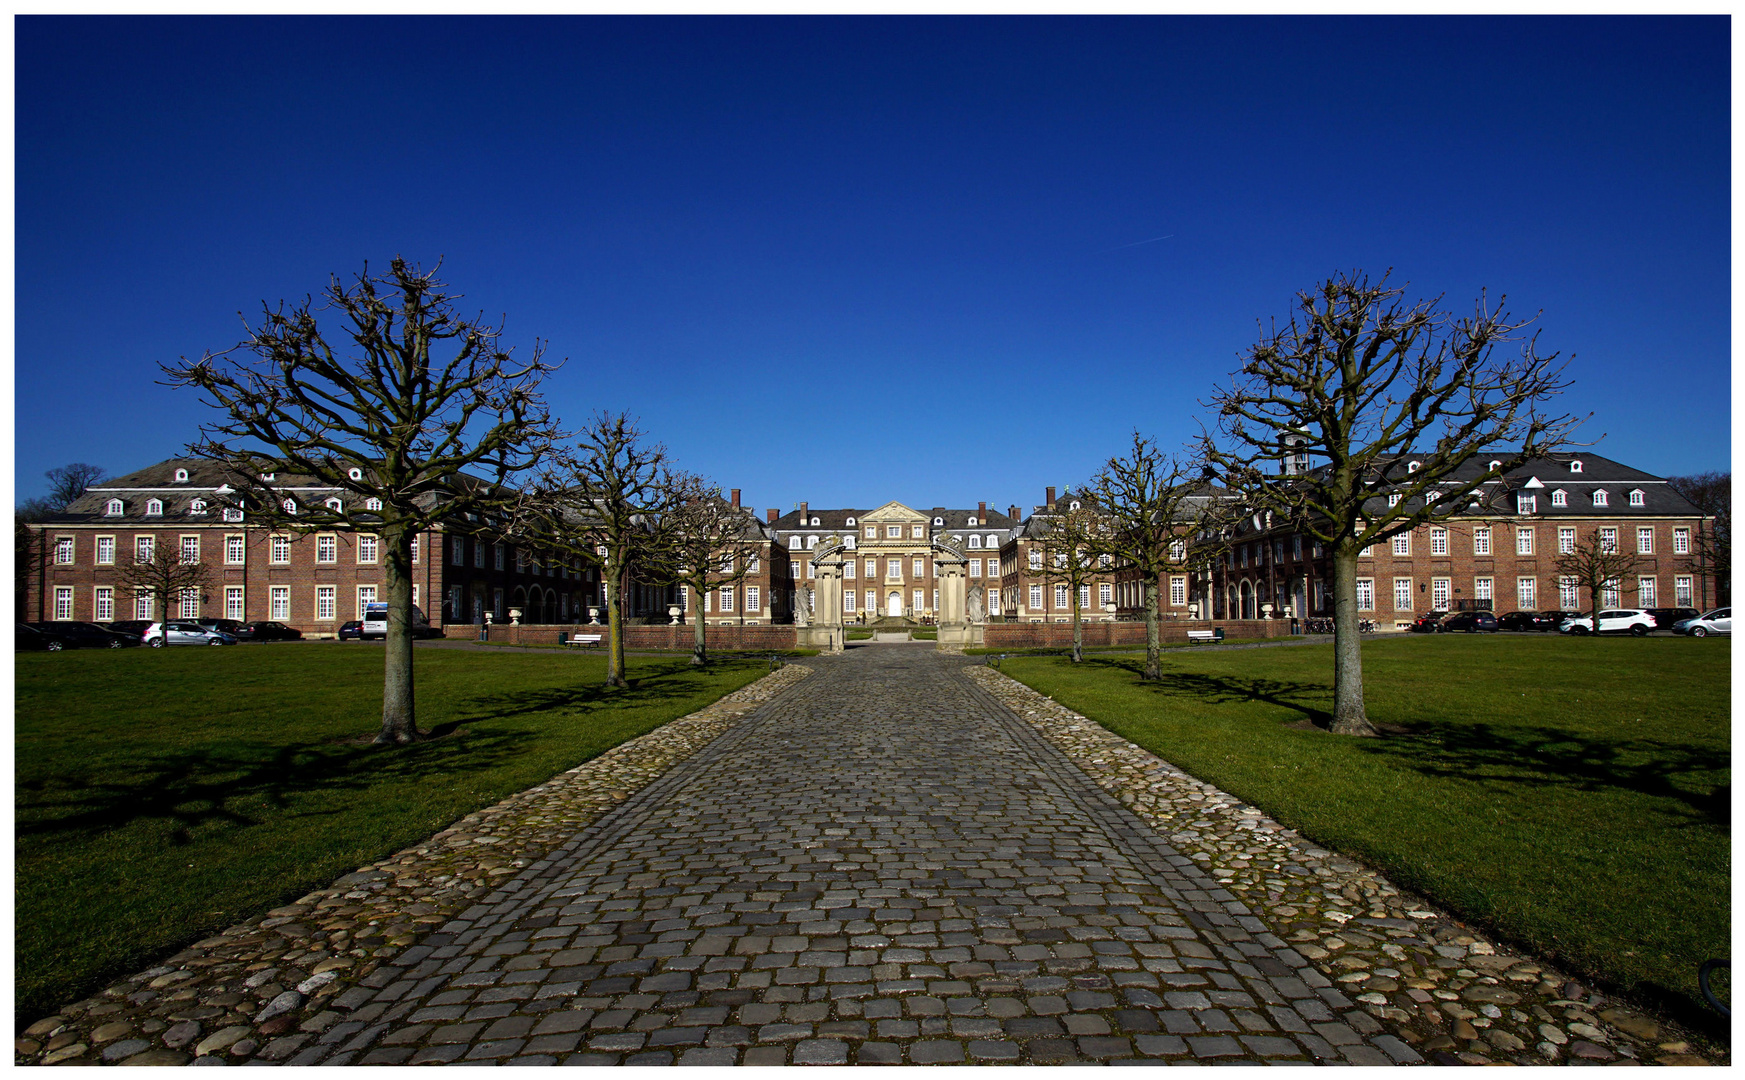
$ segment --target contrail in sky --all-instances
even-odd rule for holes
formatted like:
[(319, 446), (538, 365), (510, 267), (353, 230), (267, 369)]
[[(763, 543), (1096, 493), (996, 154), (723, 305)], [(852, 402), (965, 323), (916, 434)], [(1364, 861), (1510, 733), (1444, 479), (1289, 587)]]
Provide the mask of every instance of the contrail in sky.
[(1132, 243), (1120, 245), (1094, 253), (1105, 253), (1111, 251), (1134, 247), (1172, 238), (1175, 234), (1169, 234), (1162, 236), (1156, 237)]

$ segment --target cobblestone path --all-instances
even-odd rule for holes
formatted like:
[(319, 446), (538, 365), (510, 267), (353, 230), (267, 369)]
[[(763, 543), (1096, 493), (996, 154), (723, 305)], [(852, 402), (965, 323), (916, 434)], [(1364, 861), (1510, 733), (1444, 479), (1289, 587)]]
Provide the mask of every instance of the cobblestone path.
[(676, 1064), (1253, 1061), (1290, 1059), (1375, 1064), (1421, 1060), (1187, 858), (1178, 854), (929, 644), (862, 648), (814, 664), (817, 672), (487, 898), (372, 973), (356, 991), (354, 1020), (290, 1059), (295, 1064), (462, 1062)]

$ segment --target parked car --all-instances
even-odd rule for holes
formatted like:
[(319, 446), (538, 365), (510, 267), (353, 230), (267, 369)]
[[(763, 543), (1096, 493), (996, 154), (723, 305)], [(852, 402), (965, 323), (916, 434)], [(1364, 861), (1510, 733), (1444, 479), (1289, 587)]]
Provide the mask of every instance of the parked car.
[(275, 621), (258, 620), (241, 624), (234, 633), (239, 641), (262, 641), (299, 640), (303, 637), (300, 631)]
[(199, 625), (224, 633), (236, 636), (241, 624), (238, 620), (228, 619), (203, 618), (194, 620)]
[(28, 624), (18, 622), (16, 626), (15, 641), (15, 651), (63, 651), (66, 647), (65, 643), (57, 638), (52, 638)]
[[(1599, 611), (1599, 633), (1627, 633), (1637, 636), (1644, 636), (1657, 628), (1653, 616), (1643, 609), (1612, 609)], [(1560, 627), (1560, 632), (1579, 635), (1593, 632), (1593, 615), (1581, 614), (1566, 620)]]
[(1730, 607), (1715, 609), (1696, 617), (1679, 621), (1672, 626), (1672, 633), (1697, 637), (1705, 637), (1711, 635), (1730, 635)]
[(1498, 620), (1492, 612), (1479, 610), (1455, 612), (1444, 617), (1437, 626), (1438, 632), (1496, 632), (1498, 628)]
[(237, 645), (237, 638), (233, 635), (207, 627), (191, 620), (178, 620), (165, 623), (154, 623), (143, 637), (144, 642), (154, 648), (160, 648), (166, 645)]
[(359, 620), (350, 620), (340, 626), (337, 636), (339, 641), (354, 640), (363, 640), (363, 622)]
[(1543, 612), (1518, 611), (1507, 613), (1497, 618), (1500, 630), (1548, 632), (1557, 630), (1564, 618), (1565, 612)]
[(1701, 614), (1697, 609), (1685, 607), (1645, 609), (1655, 618), (1658, 629), (1672, 630), (1678, 622), (1699, 618)]
[(153, 624), (150, 620), (123, 620), (99, 624), (114, 632), (130, 636), (136, 640), (142, 639), (144, 634)]
[(30, 624), (41, 633), (61, 641), (65, 648), (104, 648), (117, 649), (141, 644), (139, 640), (124, 634), (116, 633), (94, 623), (67, 621), (39, 622)]
[(1436, 632), (1442, 619), (1449, 614), (1446, 610), (1434, 610), (1418, 616), (1407, 629), (1410, 632)]

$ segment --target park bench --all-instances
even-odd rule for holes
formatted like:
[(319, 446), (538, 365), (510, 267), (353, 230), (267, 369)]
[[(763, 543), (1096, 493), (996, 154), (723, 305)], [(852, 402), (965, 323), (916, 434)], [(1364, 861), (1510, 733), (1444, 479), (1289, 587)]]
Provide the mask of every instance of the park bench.
[(1213, 628), (1205, 630), (1187, 630), (1187, 638), (1190, 644), (1203, 644), (1221, 642), (1224, 638), (1224, 632), (1222, 628)]
[(603, 635), (599, 634), (593, 634), (573, 633), (562, 642), (566, 646), (597, 647), (602, 643)]

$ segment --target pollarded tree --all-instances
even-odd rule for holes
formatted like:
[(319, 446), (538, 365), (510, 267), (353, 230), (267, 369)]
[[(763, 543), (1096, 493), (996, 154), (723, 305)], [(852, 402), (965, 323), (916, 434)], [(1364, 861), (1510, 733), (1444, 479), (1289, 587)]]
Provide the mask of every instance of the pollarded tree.
[[(1086, 492), (1067, 489), (1056, 503), (1031, 518), (1030, 531), (1032, 560), (1030, 573), (1041, 578), (1048, 585), (1065, 586), (1069, 591), (1072, 633), (1071, 663), (1081, 663), (1083, 658), (1082, 625), (1082, 598), (1091, 585), (1108, 579), (1113, 569), (1113, 556), (1110, 545), (1115, 523), (1094, 502)], [(1039, 565), (1034, 556), (1040, 555)]]
[[(1202, 454), (1221, 482), (1252, 511), (1271, 511), (1328, 546), (1332, 553), (1335, 626), (1335, 699), (1332, 731), (1374, 736), (1364, 705), (1356, 591), (1358, 552), (1417, 526), (1466, 510), (1476, 494), (1501, 475), (1560, 446), (1579, 420), (1545, 410), (1566, 385), (1557, 354), (1539, 355), (1536, 336), (1520, 335), (1531, 320), (1516, 321), (1481, 296), (1472, 315), (1460, 318), (1439, 309), (1440, 299), (1405, 303), (1402, 291), (1357, 273), (1332, 278), (1298, 297), (1297, 310), (1283, 328), (1275, 325), (1249, 350), (1232, 386), (1212, 394), (1218, 432), (1202, 434)], [(1460, 467), (1482, 452), (1500, 461), (1496, 469), (1475, 474)], [(1505, 345), (1519, 345), (1518, 353), (1498, 354)]]
[[(537, 340), (527, 358), (518, 361), (502, 343), (502, 326), (458, 313), (455, 294), (434, 276), (396, 257), (385, 276), (363, 272), (349, 285), (333, 277), (320, 296), (289, 308), (263, 305), (263, 320), (233, 349), (163, 367), (170, 385), (201, 390), (225, 418), (205, 427), (191, 452), (232, 466), (235, 508), (244, 509), (251, 521), (306, 531), (340, 527), (380, 536), (388, 610), (381, 743), (405, 744), (420, 738), (415, 716), (412, 653), (412, 546), (420, 532), (439, 522), (480, 527), (514, 503), (509, 481), (541, 460), (559, 434), (537, 389), (552, 370)], [(341, 493), (306, 501), (280, 487), (280, 474)]]
[[(160, 609), (159, 620), (165, 622), (177, 617), (175, 607), (190, 596), (195, 599), (195, 617), (199, 617), (199, 606), (211, 585), (212, 573), (209, 565), (202, 560), (195, 537), (191, 549), (164, 543), (157, 536), (142, 536), (137, 539), (133, 560), (118, 560), (115, 570), (117, 583), (137, 594), (146, 592), (157, 601)], [(156, 642), (161, 645), (167, 642), (167, 633)]]
[[(1624, 553), (1618, 541), (1616, 532), (1596, 528), (1587, 539), (1576, 544), (1573, 550), (1561, 553), (1554, 562), (1561, 579), (1586, 590), (1592, 607), (1591, 616), (1592, 633), (1598, 635), (1600, 627), (1599, 613), (1602, 607), (1617, 606), (1617, 595), (1623, 591), (1625, 576), (1637, 566), (1637, 555)], [(1602, 604), (1602, 596), (1612, 593), (1614, 598), (1612, 604)]]
[(755, 517), (722, 497), (720, 487), (698, 476), (681, 476), (675, 481), (677, 508), (668, 512), (663, 533), (667, 540), (661, 559), (666, 571), (660, 576), (694, 593), (697, 602), (690, 612), (694, 633), (692, 665), (707, 664), (705, 597), (713, 589), (735, 588), (756, 572), (762, 553), (762, 535)]

